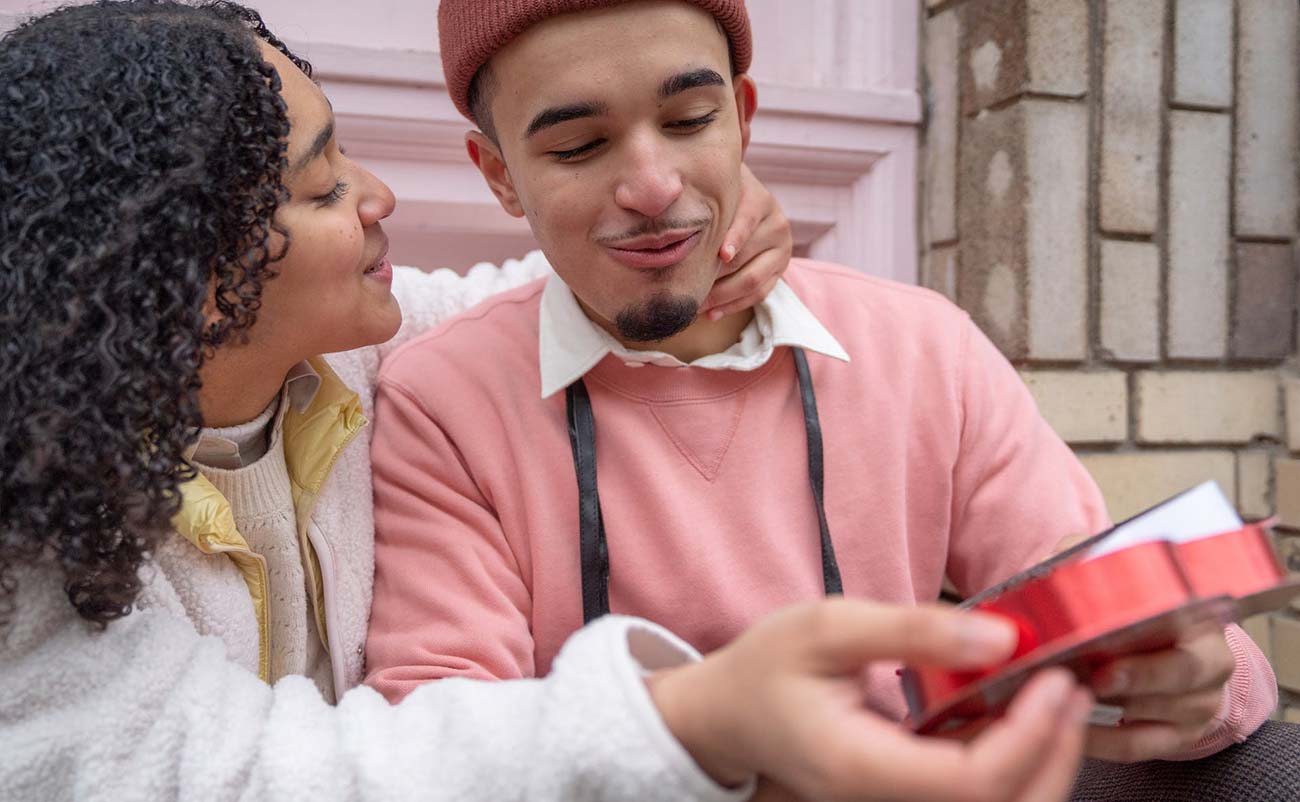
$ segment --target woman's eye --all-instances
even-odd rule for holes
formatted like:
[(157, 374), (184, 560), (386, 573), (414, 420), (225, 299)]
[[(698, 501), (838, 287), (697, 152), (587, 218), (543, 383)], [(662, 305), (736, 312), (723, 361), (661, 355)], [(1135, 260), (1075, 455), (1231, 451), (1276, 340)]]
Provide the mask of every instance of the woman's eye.
[(592, 151), (606, 141), (602, 139), (598, 139), (574, 149), (559, 151), (550, 151), (551, 155), (561, 162), (574, 160)]
[(668, 123), (666, 127), (681, 130), (688, 130), (702, 127), (712, 122), (717, 117), (719, 112), (715, 110), (705, 115), (691, 119), (679, 120)]
[(341, 200), (347, 193), (349, 189), (349, 185), (342, 181), (338, 181), (332, 190), (324, 195), (318, 197), (314, 200), (323, 205), (331, 205)]

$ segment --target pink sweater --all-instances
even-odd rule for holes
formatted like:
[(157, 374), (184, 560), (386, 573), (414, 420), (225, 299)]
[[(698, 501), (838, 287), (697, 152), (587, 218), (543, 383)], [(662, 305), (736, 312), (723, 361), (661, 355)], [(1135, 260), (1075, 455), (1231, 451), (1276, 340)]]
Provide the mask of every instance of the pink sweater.
[[(400, 348), (383, 367), (377, 394), (373, 454), (376, 513), (376, 578), (367, 656), (370, 684), (395, 701), (423, 682), (443, 677), (508, 678), (546, 675), (563, 640), (582, 625), (577, 489), (562, 392), (541, 400), (538, 361), (539, 282), (498, 297)], [(936, 600), (946, 574), (964, 595), (974, 593), (1046, 557), (1065, 536), (1101, 531), (1109, 524), (1099, 491), (1074, 456), (1043, 420), (1015, 370), (959, 309), (927, 290), (875, 279), (835, 266), (796, 259), (785, 280), (852, 357), (852, 364), (808, 353), (824, 433), (827, 514), (846, 595), (908, 605)], [(610, 610), (660, 622), (705, 653), (725, 644), (754, 620), (781, 605), (821, 595), (822, 578), (816, 513), (808, 484), (805, 428), (791, 352), (781, 347), (767, 364), (750, 372), (628, 365), (609, 356), (585, 376), (596, 418), (600, 493), (610, 550)], [(1240, 666), (1224, 721), (1207, 753), (1253, 732), (1272, 707), (1266, 661), (1238, 630), (1232, 635)], [(872, 706), (898, 719), (905, 711), (893, 665), (879, 665), (869, 673)]]

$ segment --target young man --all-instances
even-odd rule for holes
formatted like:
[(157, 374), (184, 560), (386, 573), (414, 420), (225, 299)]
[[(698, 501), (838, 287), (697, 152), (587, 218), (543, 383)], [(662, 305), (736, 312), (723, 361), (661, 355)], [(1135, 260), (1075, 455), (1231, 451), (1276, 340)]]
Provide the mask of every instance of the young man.
[[(718, 240), (734, 210), (740, 165), (756, 106), (748, 22), (742, 0), (509, 0), (486, 10), (470, 0), (444, 0), (440, 8), (442, 52), (451, 97), (481, 129), (467, 136), (468, 151), (506, 211), (528, 219), (558, 277), (504, 296), (404, 347), (386, 366), (380, 382), (374, 448), (378, 545), (375, 596), (368, 650), (371, 683), (394, 700), (424, 681), (445, 677), (501, 678), (546, 675), (565, 636), (606, 611), (633, 613), (664, 623), (704, 652), (723, 645), (761, 614), (784, 604), (836, 592), (903, 605), (935, 600), (946, 575), (963, 595), (976, 592), (1049, 555), (1066, 536), (1102, 530), (1108, 523), (1099, 492), (1072, 454), (1042, 420), (1014, 370), (960, 310), (926, 290), (873, 279), (841, 267), (799, 260), (758, 308), (717, 320), (697, 317), (700, 302), (716, 275)], [(1244, 738), (1262, 722), (1277, 699), (1271, 673), (1259, 650), (1234, 626), (1155, 655), (1119, 661), (1092, 678), (1098, 695), (1125, 706), (1127, 725), (1091, 733), (1090, 753), (1117, 760), (1200, 757)], [(892, 665), (878, 664), (868, 674), (872, 709), (897, 719), (905, 712)]]

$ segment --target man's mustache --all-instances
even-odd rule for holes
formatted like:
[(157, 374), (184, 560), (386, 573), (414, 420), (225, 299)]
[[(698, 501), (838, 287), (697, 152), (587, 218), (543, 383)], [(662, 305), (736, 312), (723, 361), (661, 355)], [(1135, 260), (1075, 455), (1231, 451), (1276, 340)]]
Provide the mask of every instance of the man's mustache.
[(671, 231), (701, 229), (706, 227), (712, 223), (712, 216), (707, 216), (646, 219), (634, 227), (615, 234), (600, 234), (595, 237), (595, 243), (605, 245), (614, 244), (639, 237), (655, 235)]

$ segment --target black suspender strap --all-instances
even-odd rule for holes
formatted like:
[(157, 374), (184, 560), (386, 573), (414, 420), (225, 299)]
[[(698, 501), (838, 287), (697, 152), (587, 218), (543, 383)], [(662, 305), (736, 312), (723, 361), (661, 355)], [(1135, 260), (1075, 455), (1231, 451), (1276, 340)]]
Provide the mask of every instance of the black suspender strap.
[(793, 348), (793, 355), (798, 377), (806, 430), (810, 482), (819, 524), (824, 588), (825, 595), (839, 595), (843, 593), (841, 579), (829, 530), (824, 501), (824, 463), (822, 434), (813, 386), (805, 353), (801, 348)]
[(580, 549), (582, 578), (582, 595), (584, 624), (609, 613), (608, 583), (609, 579), (608, 553), (603, 519), (597, 486), (594, 415), (585, 385), (580, 378), (566, 389), (568, 426), (579, 490)]
[[(595, 428), (592, 406), (584, 382), (579, 378), (566, 391), (568, 425), (579, 491), (580, 549), (584, 624), (609, 613), (609, 561), (607, 541), (597, 486)], [(809, 477), (819, 525), (824, 592), (828, 595), (842, 594), (842, 583), (829, 530), (824, 501), (824, 455), (821, 429), (812, 382), (805, 354), (802, 349), (792, 348), (804, 414), (808, 449)]]

